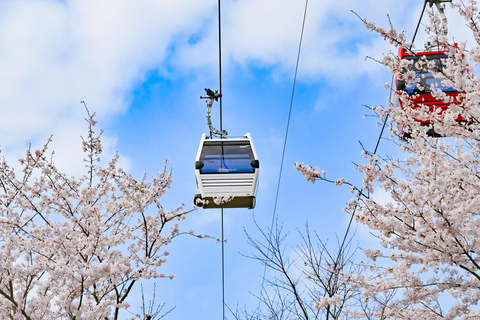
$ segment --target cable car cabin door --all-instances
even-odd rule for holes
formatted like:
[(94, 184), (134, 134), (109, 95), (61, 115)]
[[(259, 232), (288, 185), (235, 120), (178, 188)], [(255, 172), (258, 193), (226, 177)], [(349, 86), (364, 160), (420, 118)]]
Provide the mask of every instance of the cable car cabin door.
[[(208, 139), (205, 133), (203, 134), (197, 154), (195, 166), (196, 181), (199, 192), (193, 200), (198, 206), (197, 199), (206, 200), (209, 204), (202, 204), (202, 208), (247, 208), (252, 209), (255, 205), (255, 197), (258, 178), (259, 164), (257, 156), (249, 132), (243, 138), (233, 139)], [(233, 199), (224, 200), (233, 196)]]

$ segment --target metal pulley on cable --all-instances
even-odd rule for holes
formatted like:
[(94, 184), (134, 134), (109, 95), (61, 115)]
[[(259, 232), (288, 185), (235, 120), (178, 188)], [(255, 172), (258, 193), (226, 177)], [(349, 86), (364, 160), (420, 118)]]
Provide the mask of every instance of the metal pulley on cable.
[(259, 167), (259, 162), (250, 133), (248, 133), (241, 137), (228, 138), (225, 130), (216, 130), (211, 123), (211, 111), (213, 102), (222, 96), (216, 91), (205, 89), (207, 96), (200, 98), (207, 99), (207, 121), (210, 131), (210, 135), (203, 133), (200, 143), (195, 163), (195, 173), (197, 186), (199, 193), (194, 196), (194, 203), (206, 209), (211, 208), (246, 208), (253, 209), (255, 205), (255, 199), (258, 181)]

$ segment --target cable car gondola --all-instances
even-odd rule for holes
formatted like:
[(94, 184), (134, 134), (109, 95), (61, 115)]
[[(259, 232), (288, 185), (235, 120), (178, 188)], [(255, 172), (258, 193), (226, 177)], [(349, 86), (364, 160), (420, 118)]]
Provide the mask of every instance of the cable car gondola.
[[(420, 83), (413, 82), (407, 87), (404, 79), (399, 79), (399, 75), (396, 76), (396, 82), (397, 94), (401, 95), (402, 91), (407, 93), (411, 102), (411, 108), (416, 109), (422, 106), (427, 106), (430, 112), (441, 114), (447, 110), (451, 103), (455, 104), (459, 104), (458, 98), (459, 92), (451, 87), (444, 86), (442, 82), (446, 78), (435, 78), (431, 72), (425, 69), (420, 69), (416, 67), (416, 63), (421, 59), (425, 59), (426, 62), (433, 61), (440, 71), (442, 67), (442, 59), (448, 58), (444, 50), (431, 50), (416, 52), (408, 52), (403, 47), (399, 49), (399, 58), (403, 60), (413, 60), (412, 69), (416, 73), (416, 77), (420, 79)], [(433, 95), (430, 89), (432, 85), (445, 93), (447, 97), (446, 101), (440, 100)], [(429, 119), (426, 120), (414, 118), (415, 121), (427, 125), (433, 122)], [(403, 108), (405, 104), (399, 99), (400, 106)], [(462, 117), (459, 115), (456, 121), (462, 121)]]
[[(219, 131), (213, 128), (210, 118), (210, 111), (214, 100), (217, 100), (221, 95), (209, 89), (205, 89), (208, 96), (200, 98), (208, 99), (207, 104), (207, 119), (210, 130), (210, 137), (203, 133), (200, 143), (195, 162), (195, 171), (196, 181), (199, 193), (194, 196), (194, 204), (202, 207), (206, 209), (211, 208), (246, 208), (253, 209), (255, 206), (255, 198), (257, 186), (259, 169), (259, 161), (252, 140), (250, 133), (238, 138), (227, 138), (227, 132), (223, 130)], [(212, 138), (213, 134), (222, 136), (219, 138)]]
[[(255, 198), (258, 176), (259, 162), (252, 141), (251, 136), (248, 132), (244, 137), (233, 139), (210, 139), (203, 133), (195, 163), (195, 172), (198, 190), (201, 193), (196, 195), (194, 200), (196, 204), (198, 199), (207, 200), (209, 204), (203, 204), (203, 208), (246, 208), (253, 209), (255, 206)], [(213, 198), (225, 197), (229, 197), (233, 195), (233, 199), (224, 203), (216, 204)]]
[[(398, 53), (399, 59), (412, 61), (410, 70), (398, 70), (395, 78), (395, 82), (398, 96), (398, 102), (403, 110), (405, 102), (401, 100), (401, 96), (407, 93), (409, 101), (408, 105), (414, 110), (421, 107), (427, 107), (429, 112), (441, 116), (452, 105), (460, 105), (461, 101), (460, 92), (452, 87), (448, 87), (443, 84), (445, 77), (435, 77), (431, 71), (433, 65), (436, 70), (441, 72), (444, 67), (444, 62), (448, 57), (445, 50), (438, 45), (432, 45), (429, 41), (425, 45), (425, 50), (415, 52), (411, 50), (400, 47)], [(446, 37), (448, 32), (447, 23), (447, 18), (445, 14), (445, 3), (453, 0), (429, 0), (430, 8), (434, 3), (440, 15), (444, 29), (443, 33)], [(419, 82), (412, 82), (408, 87), (402, 75), (408, 71), (415, 71), (415, 77), (419, 79)], [(413, 120), (423, 125), (434, 125), (434, 119), (416, 118), (414, 116)], [(402, 124), (399, 128), (399, 133), (405, 138), (410, 136), (409, 129), (405, 130)], [(440, 99), (435, 97), (433, 90), (440, 89), (445, 95), (444, 99)], [(426, 134), (437, 137), (441, 136), (432, 127)], [(461, 122), (465, 121), (459, 113), (455, 120), (457, 122)], [(457, 50), (457, 43), (453, 44)]]

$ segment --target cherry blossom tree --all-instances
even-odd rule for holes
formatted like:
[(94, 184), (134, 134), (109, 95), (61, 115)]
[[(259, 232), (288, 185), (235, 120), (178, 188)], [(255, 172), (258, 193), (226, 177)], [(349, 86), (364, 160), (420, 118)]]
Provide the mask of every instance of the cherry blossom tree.
[[(117, 319), (129, 306), (126, 300), (135, 284), (141, 279), (164, 278), (173, 279), (174, 275), (165, 275), (159, 271), (170, 253), (165, 249), (174, 238), (181, 234), (175, 221), (184, 219), (188, 212), (180, 206), (172, 210), (164, 210), (159, 199), (170, 186), (173, 177), (166, 167), (149, 181), (146, 177), (136, 179), (118, 167), (118, 154), (103, 166), (100, 161), (102, 151), (101, 134), (96, 134), (94, 115), (88, 115), (88, 134), (83, 143), (85, 159), (86, 174), (78, 178), (70, 177), (58, 170), (47, 150), (49, 140), (42, 149), (34, 151), (27, 150), (25, 157), (20, 160), (21, 172), (17, 171), (4, 159), (0, 161), (0, 319)], [(133, 318), (148, 319), (159, 316), (158, 311), (152, 315), (144, 313)]]
[[(425, 29), (432, 44), (445, 50), (448, 57), (443, 59), (441, 67), (420, 58), (415, 64), (416, 69), (430, 72), (447, 87), (452, 87), (460, 93), (455, 104), (436, 84), (419, 90), (428, 90), (438, 99), (451, 104), (446, 111), (430, 110), (427, 105), (413, 109), (411, 99), (407, 93), (390, 88), (390, 84), (385, 85), (395, 93), (388, 108), (378, 107), (374, 108), (382, 120), (389, 123), (391, 139), (404, 155), (396, 159), (379, 156), (372, 152), (364, 151), (366, 163), (358, 165), (357, 169), (363, 174), (363, 186), (356, 186), (343, 179), (329, 179), (327, 173), (303, 164), (296, 164), (296, 168), (304, 174), (307, 180), (314, 182), (318, 180), (349, 186), (355, 197), (346, 208), (356, 221), (369, 227), (379, 239), (380, 248), (364, 248), (365, 255), (377, 264), (365, 266), (363, 273), (357, 274), (346, 273), (342, 275), (347, 282), (362, 289), (362, 301), (377, 300), (379, 296), (395, 291), (394, 298), (365, 312), (361, 309), (351, 315), (361, 318), (383, 319), (480, 319), (480, 196), (480, 81), (475, 69), (480, 62), (480, 14), (475, 0), (451, 4), (452, 8), (460, 12), (470, 29), (475, 43), (466, 43), (457, 38), (458, 45), (444, 33), (446, 26), (437, 14), (429, 13), (429, 20)], [(388, 52), (379, 61), (408, 86), (422, 81), (420, 76), (412, 70), (413, 62), (399, 59), (396, 53)], [(406, 32), (398, 32), (391, 24), (388, 30), (362, 19), (366, 27), (376, 32), (390, 42), (395, 48), (402, 47), (415, 55), (415, 46), (406, 41)], [(389, 201), (379, 201), (375, 196), (380, 189), (391, 197)], [(398, 127), (408, 127), (410, 138), (404, 139)], [(397, 104), (400, 99), (404, 108)]]
[[(301, 240), (291, 251), (288, 247), (286, 234), (281, 226), (275, 225), (273, 230), (264, 231), (259, 227), (262, 238), (254, 239), (247, 234), (248, 241), (254, 250), (253, 254), (249, 257), (257, 260), (265, 266), (269, 275), (264, 275), (264, 285), (256, 297), (260, 302), (255, 310), (241, 310), (237, 307), (235, 311), (230, 311), (235, 320), (265, 320), (269, 319), (284, 320), (296, 319), (309, 320), (336, 320), (351, 319), (353, 315), (360, 314), (368, 318), (381, 320), (386, 319), (381, 311), (395, 295), (395, 290), (376, 294), (374, 298), (366, 301), (362, 300), (362, 289), (358, 284), (351, 281), (353, 276), (358, 276), (363, 272), (364, 266), (355, 263), (355, 253), (358, 248), (352, 245), (353, 235), (346, 235), (344, 239), (337, 239), (337, 246), (334, 247), (316, 233), (312, 234), (307, 224), (304, 232), (299, 232)], [(374, 314), (379, 312), (380, 316), (375, 318)]]
[(266, 279), (267, 288), (260, 293), (259, 298), (264, 308), (253, 312), (244, 311), (241, 318), (237, 310), (236, 319), (276, 319), (280, 320), (295, 319), (328, 319), (335, 320), (344, 319), (353, 306), (357, 306), (359, 291), (346, 283), (341, 275), (347, 270), (353, 274), (357, 274), (359, 268), (351, 263), (354, 254), (350, 241), (335, 252), (329, 249), (327, 244), (316, 234), (312, 236), (307, 225), (305, 233), (299, 233), (302, 240), (296, 247), (295, 254), (285, 254), (287, 234), (282, 232), (282, 228), (278, 226), (266, 233), (260, 230), (263, 236), (261, 240), (254, 239), (247, 235), (250, 244), (256, 251), (251, 257), (263, 263), (274, 275)]

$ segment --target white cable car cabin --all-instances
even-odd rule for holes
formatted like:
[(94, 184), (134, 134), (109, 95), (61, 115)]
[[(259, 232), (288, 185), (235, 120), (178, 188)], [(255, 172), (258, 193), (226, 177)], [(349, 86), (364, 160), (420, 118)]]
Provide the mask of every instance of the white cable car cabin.
[[(212, 139), (203, 134), (201, 140), (195, 163), (195, 171), (197, 186), (200, 193), (195, 195), (194, 200), (195, 204), (204, 208), (246, 208), (253, 209), (255, 206), (255, 197), (256, 193), (259, 169), (259, 163), (255, 149), (250, 135), (248, 132), (244, 137), (239, 138), (219, 139)], [(228, 197), (233, 196), (233, 200), (216, 204), (214, 198)], [(209, 201), (207, 203), (200, 203), (197, 199)]]

